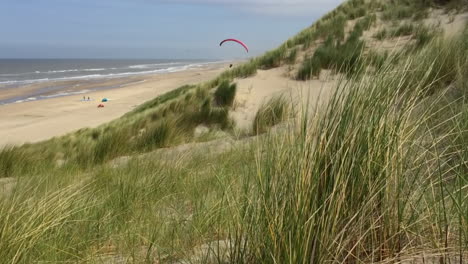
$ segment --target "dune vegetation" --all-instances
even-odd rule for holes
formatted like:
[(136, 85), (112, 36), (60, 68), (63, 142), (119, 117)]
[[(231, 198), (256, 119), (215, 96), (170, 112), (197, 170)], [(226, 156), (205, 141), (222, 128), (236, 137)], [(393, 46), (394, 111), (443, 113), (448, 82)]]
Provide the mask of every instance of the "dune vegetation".
[[(468, 259), (468, 28), (450, 37), (445, 37), (440, 28), (423, 24), (435, 9), (448, 13), (463, 13), (468, 5), (465, 0), (376, 1), (352, 0), (346, 2), (274, 50), (225, 72), (210, 82), (184, 86), (144, 103), (119, 119), (92, 129), (86, 129), (38, 143), (6, 147), (0, 151), (0, 263), (466, 263)], [(339, 80), (335, 91), (324, 107), (311, 110), (306, 105), (298, 106), (284, 96), (275, 97), (260, 106), (249, 131), (239, 134), (229, 113), (235, 108), (236, 80), (254, 75), (258, 69), (266, 70), (282, 66), (291, 67), (294, 71), (290, 78), (302, 81), (318, 78), (322, 70), (330, 70)], [(369, 41), (390, 41), (399, 37), (407, 38), (407, 44), (399, 50), (381, 50)], [(208, 131), (198, 132), (200, 126), (206, 127)]]

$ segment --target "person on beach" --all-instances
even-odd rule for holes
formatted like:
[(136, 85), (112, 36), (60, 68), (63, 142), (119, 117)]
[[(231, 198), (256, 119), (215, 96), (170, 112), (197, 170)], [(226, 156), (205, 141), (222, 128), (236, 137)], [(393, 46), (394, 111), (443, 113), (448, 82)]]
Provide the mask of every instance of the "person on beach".
[(85, 101), (86, 100), (84, 95), (83, 97), (83, 101)]
[(90, 101), (90, 97), (88, 95), (88, 101)]

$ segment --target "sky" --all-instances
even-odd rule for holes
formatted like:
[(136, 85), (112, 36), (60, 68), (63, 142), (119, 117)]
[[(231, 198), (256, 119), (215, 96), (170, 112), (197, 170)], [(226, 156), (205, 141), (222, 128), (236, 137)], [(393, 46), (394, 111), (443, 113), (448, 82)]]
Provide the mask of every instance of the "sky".
[[(0, 0), (0, 58), (133, 58), (164, 59), (240, 59), (258, 55), (277, 46), (303, 29), (340, 4), (344, 0)], [(226, 38), (237, 38), (245, 42), (251, 50), (248, 54), (238, 45), (231, 43), (219, 47), (219, 42)]]

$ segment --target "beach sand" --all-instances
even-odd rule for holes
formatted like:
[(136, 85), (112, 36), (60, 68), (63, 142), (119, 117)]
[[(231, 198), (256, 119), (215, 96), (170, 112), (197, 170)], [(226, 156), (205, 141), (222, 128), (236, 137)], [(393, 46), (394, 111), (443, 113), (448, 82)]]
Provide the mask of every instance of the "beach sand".
[[(122, 87), (112, 89), (100, 90), (88, 93), (29, 102), (0, 105), (0, 146), (37, 142), (68, 133), (82, 128), (98, 126), (117, 118), (130, 111), (137, 106), (155, 97), (186, 84), (194, 84), (212, 79), (227, 68), (229, 64), (214, 64), (200, 69), (194, 69), (181, 72), (134, 77), (118, 80), (110, 80), (105, 86), (121, 85), (126, 82)], [(109, 99), (104, 108), (96, 108), (103, 97)], [(12, 96), (13, 91), (9, 90), (4, 92), (0, 97), (5, 95)], [(95, 101), (81, 101), (83, 96), (89, 97)]]
[[(115, 119), (130, 111), (137, 106), (155, 97), (186, 84), (195, 84), (212, 79), (228, 68), (228, 64), (215, 64), (199, 69), (195, 69), (174, 73), (152, 75), (102, 81), (98, 85), (104, 87), (123, 86), (119, 88), (94, 91), (89, 93), (37, 101), (0, 105), (0, 146), (37, 142), (78, 130), (82, 128), (95, 127)], [(260, 106), (270, 98), (277, 95), (283, 95), (297, 107), (307, 104), (314, 108), (327, 101), (336, 83), (337, 77), (333, 78), (324, 70), (320, 78), (303, 82), (294, 80), (289, 77), (287, 66), (268, 70), (259, 70), (254, 76), (234, 80), (237, 84), (237, 90), (235, 106), (230, 114), (239, 129), (250, 130), (256, 113)], [(93, 89), (93, 87), (75, 82), (63, 85), (77, 86), (81, 89)], [(97, 108), (103, 98), (109, 99), (104, 108)], [(90, 97), (95, 101), (81, 101), (83, 97)]]

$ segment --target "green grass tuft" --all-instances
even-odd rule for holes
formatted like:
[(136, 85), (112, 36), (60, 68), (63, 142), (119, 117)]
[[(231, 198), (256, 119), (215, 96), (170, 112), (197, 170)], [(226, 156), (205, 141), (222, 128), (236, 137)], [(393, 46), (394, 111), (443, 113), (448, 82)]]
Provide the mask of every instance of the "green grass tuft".
[(139, 113), (151, 108), (154, 108), (171, 100), (177, 98), (181, 95), (186, 93), (190, 90), (196, 87), (197, 86), (191, 85), (185, 85), (170, 91), (165, 94), (147, 102), (139, 106), (134, 110), (125, 115), (128, 116), (138, 113)]
[(277, 96), (270, 99), (265, 103), (262, 104), (257, 112), (253, 122), (252, 130), (256, 134), (266, 133), (269, 128), (274, 126), (288, 119), (291, 115), (291, 105), (289, 101), (283, 96)]
[(401, 25), (392, 32), (390, 33), (392, 37), (406, 36), (411, 35), (415, 32), (416, 28), (413, 24), (405, 23)]
[(165, 147), (169, 146), (175, 142), (175, 139), (180, 133), (178, 126), (175, 120), (171, 119), (167, 120), (167, 119), (152, 124), (137, 138), (135, 144), (137, 149), (141, 150), (146, 151), (157, 148)]
[(419, 26), (416, 30), (414, 37), (414, 38), (416, 41), (415, 46), (417, 47), (415, 48), (420, 48), (426, 45), (437, 36), (437, 32), (433, 32), (436, 30), (434, 29), (431, 30), (431, 29), (427, 27), (423, 26)]
[(362, 66), (361, 54), (364, 47), (364, 42), (360, 38), (365, 28), (371, 23), (372, 19), (364, 19), (358, 22), (348, 38), (345, 42), (341, 44), (340, 41), (335, 41), (331, 36), (316, 50), (311, 58), (306, 58), (300, 68), (296, 77), (299, 80), (305, 80), (309, 79), (313, 76), (319, 76), (321, 69), (330, 69), (347, 74), (353, 74), (359, 71)]
[(378, 40), (382, 41), (382, 40), (386, 39), (389, 34), (386, 28), (384, 28), (380, 30), (376, 32), (376, 33), (372, 36)]
[(385, 11), (383, 11), (382, 18), (382, 20), (386, 21), (391, 20), (400, 20), (410, 18), (413, 16), (414, 8), (410, 6), (400, 5), (392, 5), (387, 7)]
[(236, 83), (230, 84), (229, 80), (225, 80), (220, 83), (214, 94), (214, 99), (217, 105), (220, 106), (229, 106), (229, 107), (233, 105), (236, 93), (237, 87)]
[(0, 178), (5, 177), (10, 177), (15, 174), (20, 167), (17, 163), (18, 162), (23, 160), (27, 160), (26, 157), (26, 153), (20, 149), (16, 147), (9, 147), (7, 146), (0, 150)]
[(297, 54), (298, 50), (296, 46), (295, 48), (294, 48), (290, 50), (288, 55), (286, 59), (286, 63), (289, 64), (294, 64), (296, 62)]

